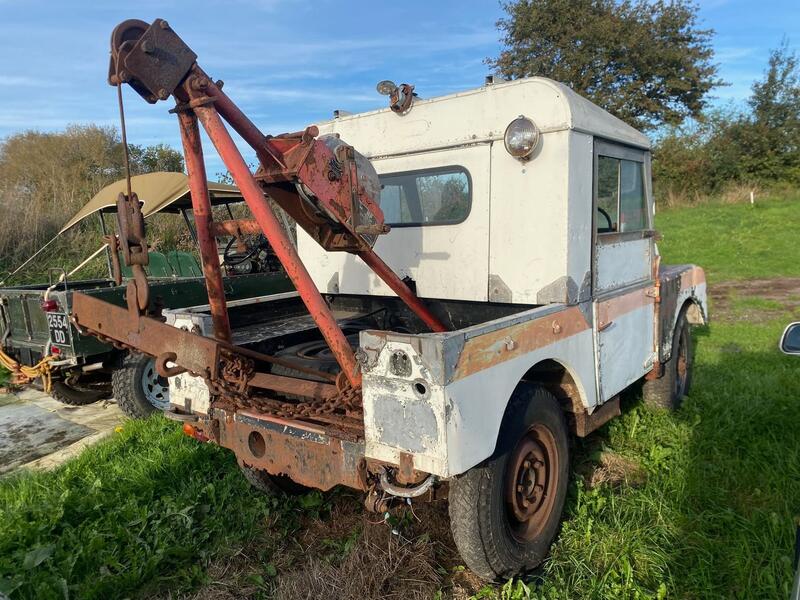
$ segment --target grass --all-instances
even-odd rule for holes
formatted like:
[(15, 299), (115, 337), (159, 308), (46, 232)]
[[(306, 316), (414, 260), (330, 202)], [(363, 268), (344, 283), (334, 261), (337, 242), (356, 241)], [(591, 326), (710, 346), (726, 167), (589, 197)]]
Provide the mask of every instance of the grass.
[(0, 365), (0, 387), (6, 386), (10, 380), (10, 372), (4, 367)]
[(799, 200), (796, 195), (793, 199), (771, 199), (759, 200), (752, 206), (748, 203), (731, 204), (705, 203), (690, 209), (668, 209), (657, 214), (656, 225), (664, 237), (658, 245), (667, 263), (692, 263), (704, 266), (710, 283), (733, 279), (762, 278), (786, 276), (800, 277), (800, 262), (797, 258), (796, 234), (800, 227)]
[[(533, 598), (661, 599), (666, 598), (788, 598), (791, 582), (795, 514), (800, 507), (800, 361), (780, 354), (775, 343), (795, 308), (775, 297), (763, 298), (752, 287), (712, 314), (712, 325), (695, 331), (697, 351), (693, 389), (681, 410), (674, 414), (654, 413), (641, 406), (634, 395), (626, 400), (626, 413), (574, 447), (574, 472), (563, 527), (549, 559), (531, 579), (484, 586), (463, 569), (450, 539), (443, 507), (420, 507), (377, 524), (378, 516), (363, 516), (358, 496), (345, 493), (314, 494), (293, 500), (264, 498), (247, 487), (230, 453), (184, 438), (176, 426), (159, 418), (125, 425), (124, 430), (53, 472), (24, 474), (0, 480), (0, 588), (17, 598), (71, 598), (149, 597), (178, 598), (344, 597)], [(738, 278), (800, 276), (795, 253), (796, 205), (782, 200), (756, 205), (721, 205), (663, 212), (657, 219), (665, 239), (660, 245), (666, 263), (693, 262), (706, 266), (712, 284)], [(609, 456), (637, 473), (634, 477), (602, 476)]]
[(289, 504), (255, 493), (241, 477), (232, 455), (215, 447), (195, 443), (181, 433), (174, 424), (160, 417), (143, 422), (128, 422), (112, 439), (87, 450), (79, 457), (51, 472), (25, 473), (5, 479), (0, 486), (0, 590), (16, 598), (112, 598), (147, 593), (163, 587), (197, 586), (205, 581), (205, 568), (212, 557), (245, 539), (250, 539), (271, 515), (292, 510)]

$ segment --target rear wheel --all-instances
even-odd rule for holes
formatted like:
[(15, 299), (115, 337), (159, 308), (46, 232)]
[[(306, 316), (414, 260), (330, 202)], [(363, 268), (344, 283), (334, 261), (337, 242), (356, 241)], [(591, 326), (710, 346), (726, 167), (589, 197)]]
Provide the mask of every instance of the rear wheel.
[(79, 376), (68, 376), (65, 378), (52, 381), (49, 395), (63, 404), (74, 406), (84, 406), (95, 402), (101, 399), (109, 397), (110, 393), (107, 381), (101, 384), (81, 380)]
[(652, 407), (670, 410), (677, 410), (681, 405), (690, 388), (692, 380), (693, 352), (690, 328), (684, 311), (682, 311), (678, 318), (673, 336), (671, 357), (664, 365), (664, 372), (662, 378), (646, 381), (643, 387), (643, 400), (645, 404)]
[(113, 393), (120, 408), (125, 415), (133, 419), (140, 419), (145, 418), (157, 411), (162, 411), (169, 408), (169, 389), (167, 379), (159, 375), (155, 368), (155, 360), (145, 355), (137, 354), (130, 354), (124, 359), (122, 367), (114, 371), (112, 378)]
[(567, 428), (563, 413), (555, 397), (542, 388), (524, 385), (515, 391), (501, 430), (498, 448), (493, 457), (450, 482), (449, 511), (452, 533), (460, 554), (469, 568), (484, 579), (508, 577), (531, 570), (543, 561), (557, 532), (567, 491), (569, 454)]

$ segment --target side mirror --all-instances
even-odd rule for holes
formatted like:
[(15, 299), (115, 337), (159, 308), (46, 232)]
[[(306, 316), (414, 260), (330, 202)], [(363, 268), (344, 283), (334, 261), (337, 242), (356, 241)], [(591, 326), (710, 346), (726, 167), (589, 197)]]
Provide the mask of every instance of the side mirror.
[(780, 350), (785, 354), (800, 355), (800, 322), (795, 322), (788, 325), (782, 334), (779, 345)]

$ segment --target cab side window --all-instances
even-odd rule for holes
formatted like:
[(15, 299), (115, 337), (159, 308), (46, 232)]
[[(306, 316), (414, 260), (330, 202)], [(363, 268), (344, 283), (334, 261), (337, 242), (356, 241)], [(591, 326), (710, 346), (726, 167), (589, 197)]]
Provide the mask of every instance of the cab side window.
[(596, 228), (598, 233), (609, 233), (639, 231), (647, 228), (647, 207), (644, 181), (645, 171), (643, 162), (602, 155), (597, 155), (596, 186)]

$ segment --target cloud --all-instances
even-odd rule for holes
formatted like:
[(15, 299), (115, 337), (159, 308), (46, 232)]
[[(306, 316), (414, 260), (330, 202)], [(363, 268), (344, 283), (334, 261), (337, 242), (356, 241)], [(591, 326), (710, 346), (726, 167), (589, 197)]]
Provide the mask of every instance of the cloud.
[(51, 88), (55, 87), (59, 84), (51, 79), (41, 79), (25, 76), (4, 75), (0, 73), (0, 86), (32, 87), (41, 88)]
[(759, 49), (752, 47), (722, 46), (715, 48), (715, 58), (723, 63), (727, 62), (731, 62), (751, 57)]
[(293, 65), (317, 64), (323, 62), (331, 66), (342, 65), (358, 70), (369, 60), (370, 55), (380, 52), (398, 60), (406, 60), (411, 57), (428, 57), (437, 52), (450, 52), (494, 44), (497, 40), (497, 32), (493, 29), (478, 29), (464, 32), (451, 32), (433, 31), (428, 35), (422, 34), (403, 36), (391, 34), (379, 37), (331, 38), (317, 42), (299, 42), (295, 39), (289, 40), (274, 39), (266, 52), (266, 42), (234, 42), (226, 44), (207, 60), (207, 64), (232, 68), (242, 68), (280, 66), (286, 69), (292, 69)]

